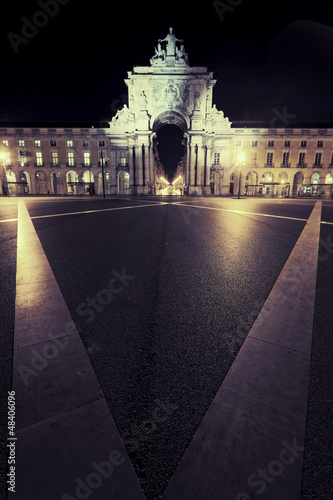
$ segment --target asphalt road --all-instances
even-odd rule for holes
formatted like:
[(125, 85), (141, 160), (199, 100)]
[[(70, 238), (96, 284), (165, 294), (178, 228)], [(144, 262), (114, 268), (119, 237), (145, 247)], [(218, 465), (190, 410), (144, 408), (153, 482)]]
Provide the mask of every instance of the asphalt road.
[[(314, 200), (272, 200), (182, 198), (187, 206), (172, 204), (181, 198), (124, 198), (94, 199), (26, 199), (27, 208), (73, 319), (78, 328), (114, 419), (122, 436), (147, 499), (152, 500), (159, 498), (202, 419), (305, 225), (305, 221), (313, 208)], [(329, 471), (332, 467), (331, 447), (332, 443), (332, 388), (328, 381), (332, 376), (332, 306), (333, 248), (332, 225), (322, 225), (309, 401), (302, 500), (328, 499), (333, 486)], [(0, 223), (1, 257), (0, 261), (1, 289), (0, 299), (1, 319), (1, 366), (2, 386), (0, 415), (2, 428), (6, 425), (6, 402), (11, 380), (11, 353), (14, 324), (16, 241), (17, 221)], [(0, 218), (17, 218), (16, 199), (0, 200)], [(322, 220), (333, 222), (333, 203), (323, 202)], [(123, 287), (113, 288), (114, 271), (122, 277)], [(2, 466), (6, 458), (2, 452)]]

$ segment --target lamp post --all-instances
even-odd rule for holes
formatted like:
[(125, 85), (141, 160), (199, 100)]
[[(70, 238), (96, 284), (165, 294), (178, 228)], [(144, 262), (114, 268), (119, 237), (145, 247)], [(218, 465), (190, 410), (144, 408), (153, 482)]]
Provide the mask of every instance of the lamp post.
[(245, 154), (244, 153), (240, 153), (238, 156), (238, 160), (235, 165), (239, 167), (239, 175), (238, 192), (238, 199), (240, 199), (241, 183), (241, 166), (246, 164)]
[(101, 155), (100, 161), (101, 159), (102, 173), (102, 177), (103, 193), (103, 197), (105, 200), (105, 183), (104, 166), (104, 161), (108, 160), (107, 159), (106, 157), (102, 157)]

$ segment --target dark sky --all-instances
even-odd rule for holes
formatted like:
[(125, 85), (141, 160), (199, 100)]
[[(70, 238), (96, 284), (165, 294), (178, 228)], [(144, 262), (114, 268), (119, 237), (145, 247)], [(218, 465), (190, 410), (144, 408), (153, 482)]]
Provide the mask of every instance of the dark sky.
[(5, 121), (100, 121), (113, 115), (124, 99), (126, 88), (123, 80), (134, 65), (148, 65), (158, 38), (164, 38), (169, 27), (173, 25), (176, 36), (184, 39), (191, 65), (206, 65), (218, 80), (214, 92), (214, 101), (230, 120), (259, 120), (270, 121), (275, 115), (276, 110), (292, 115), (291, 123), (333, 121), (333, 102), (332, 98), (333, 78), (332, 58), (333, 52), (333, 11), (331, 2), (311, 2), (284, 0), (278, 2), (242, 0), (229, 0), (235, 7), (225, 13), (222, 21), (211, 2), (183, 2), (171, 0), (162, 2), (117, 2), (70, 0), (64, 5), (59, 5), (59, 11), (24, 44), (20, 44), (16, 54), (7, 36), (11, 32), (22, 37), (23, 15), (30, 21), (41, 8), (38, 1), (10, 2), (6, 7), (2, 6), (1, 26), (1, 65), (0, 120)]

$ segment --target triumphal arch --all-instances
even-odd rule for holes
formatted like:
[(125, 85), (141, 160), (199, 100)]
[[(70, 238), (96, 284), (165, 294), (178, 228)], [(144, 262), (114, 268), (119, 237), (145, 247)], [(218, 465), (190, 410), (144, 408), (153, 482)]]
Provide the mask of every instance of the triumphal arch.
[(165, 38), (158, 41), (149, 66), (137, 66), (128, 72), (128, 76), (125, 80), (128, 90), (128, 103), (113, 118), (107, 131), (110, 138), (111, 150), (111, 163), (117, 166), (117, 177), (123, 184), (117, 188), (118, 194), (124, 186), (123, 178), (127, 180), (126, 192), (132, 194), (153, 194), (159, 181), (158, 177), (161, 172), (157, 149), (157, 132), (164, 124), (173, 124), (178, 126), (184, 134), (184, 155), (182, 163), (182, 182), (188, 194), (193, 195), (211, 194), (210, 179), (210, 168), (213, 162), (212, 153), (216, 145), (227, 156), (230, 151), (230, 142), (232, 138), (231, 122), (212, 103), (213, 88), (216, 81), (206, 67), (191, 67), (182, 39), (177, 39), (171, 27)]

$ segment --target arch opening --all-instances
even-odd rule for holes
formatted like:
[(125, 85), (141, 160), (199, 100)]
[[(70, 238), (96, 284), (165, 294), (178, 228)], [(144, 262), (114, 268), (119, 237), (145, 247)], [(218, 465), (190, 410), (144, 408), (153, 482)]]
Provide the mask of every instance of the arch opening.
[(165, 182), (162, 180), (157, 187), (157, 193), (169, 195), (175, 195), (182, 194), (184, 181), (183, 168), (185, 151), (184, 140), (184, 133), (178, 124), (171, 124), (167, 123), (160, 126), (157, 131), (155, 140), (155, 144), (157, 151), (157, 159), (161, 172), (161, 179), (165, 178)]

